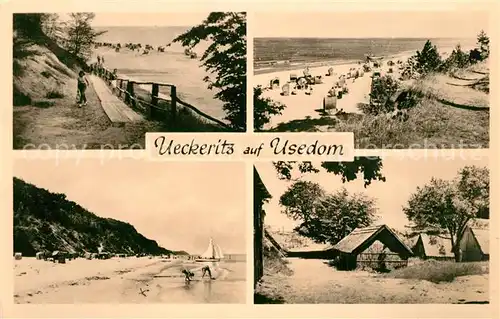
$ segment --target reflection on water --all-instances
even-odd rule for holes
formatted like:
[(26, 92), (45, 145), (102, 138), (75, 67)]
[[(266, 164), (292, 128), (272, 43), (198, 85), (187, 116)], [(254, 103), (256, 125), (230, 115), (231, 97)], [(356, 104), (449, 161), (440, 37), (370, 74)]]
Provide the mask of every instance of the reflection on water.
[[(162, 269), (159, 273), (154, 275), (155, 284), (159, 284), (162, 288), (158, 292), (160, 302), (175, 303), (245, 303), (245, 298), (246, 264), (243, 262), (233, 262), (227, 263), (223, 261), (221, 262), (184, 262)], [(202, 279), (202, 267), (209, 265), (214, 278), (212, 281), (207, 275)], [(187, 269), (195, 274), (191, 282), (186, 282), (181, 269)]]
[(204, 282), (204, 299), (206, 303), (210, 303), (210, 299), (212, 294), (212, 284), (211, 280)]

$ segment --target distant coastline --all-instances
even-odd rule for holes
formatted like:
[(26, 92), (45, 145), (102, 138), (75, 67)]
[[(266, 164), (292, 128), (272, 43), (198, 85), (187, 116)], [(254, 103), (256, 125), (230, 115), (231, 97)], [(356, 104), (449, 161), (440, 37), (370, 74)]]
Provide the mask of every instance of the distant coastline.
[[(363, 61), (367, 53), (386, 58), (394, 58), (414, 53), (422, 48), (427, 38), (301, 38), (284, 38), (265, 37), (254, 39), (254, 75), (285, 71), (298, 70), (306, 66), (315, 67), (351, 64)], [(457, 44), (461, 44), (462, 48), (473, 47), (476, 39), (468, 38), (431, 38), (432, 43), (436, 45), (441, 51), (452, 50)]]

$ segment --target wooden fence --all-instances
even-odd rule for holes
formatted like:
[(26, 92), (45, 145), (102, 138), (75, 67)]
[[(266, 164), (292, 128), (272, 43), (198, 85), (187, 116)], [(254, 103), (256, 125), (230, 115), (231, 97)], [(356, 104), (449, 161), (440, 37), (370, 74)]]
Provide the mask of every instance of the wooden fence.
[[(116, 96), (121, 99), (135, 110), (140, 112), (146, 115), (148, 119), (156, 120), (169, 123), (169, 124), (182, 125), (187, 117), (197, 122), (202, 130), (215, 131), (231, 131), (231, 128), (225, 123), (201, 111), (188, 103), (178, 99), (176, 86), (172, 84), (152, 82), (133, 81), (129, 79), (118, 77), (116, 69), (111, 71), (98, 64), (92, 64), (90, 67), (92, 73), (98, 76), (104, 80)], [(183, 115), (183, 119), (179, 118)]]

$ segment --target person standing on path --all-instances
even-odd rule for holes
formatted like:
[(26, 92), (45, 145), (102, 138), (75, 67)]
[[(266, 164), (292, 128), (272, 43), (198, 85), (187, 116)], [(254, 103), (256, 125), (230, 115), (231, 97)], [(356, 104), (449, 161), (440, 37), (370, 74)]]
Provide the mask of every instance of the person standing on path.
[(80, 71), (79, 73), (78, 80), (78, 87), (79, 101), (78, 103), (80, 107), (87, 104), (87, 101), (85, 93), (87, 88), (90, 84), (86, 76), (84, 71)]

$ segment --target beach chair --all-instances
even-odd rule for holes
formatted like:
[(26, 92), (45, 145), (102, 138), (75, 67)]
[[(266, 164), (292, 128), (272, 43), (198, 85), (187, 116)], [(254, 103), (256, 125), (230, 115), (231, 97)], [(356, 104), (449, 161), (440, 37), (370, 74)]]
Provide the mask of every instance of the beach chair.
[(328, 96), (323, 99), (323, 108), (324, 112), (328, 112), (328, 113), (332, 110), (336, 110), (337, 108), (337, 97), (333, 96)]
[(275, 78), (270, 81), (270, 88), (272, 89), (279, 88), (280, 84), (280, 82), (279, 78)]
[(290, 93), (290, 85), (291, 84), (287, 83), (282, 87), (282, 92), (279, 94), (283, 96), (288, 96)]

